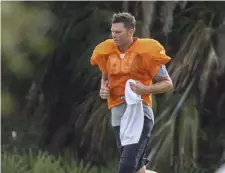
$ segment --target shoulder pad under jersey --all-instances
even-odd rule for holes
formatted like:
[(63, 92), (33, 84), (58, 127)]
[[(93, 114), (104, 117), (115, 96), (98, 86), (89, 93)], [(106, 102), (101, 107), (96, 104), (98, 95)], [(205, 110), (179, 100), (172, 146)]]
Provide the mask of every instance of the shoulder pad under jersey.
[(113, 52), (115, 48), (114, 45), (114, 41), (112, 39), (108, 39), (102, 42), (96, 46), (94, 51), (98, 52), (97, 53), (101, 55), (105, 55), (109, 54)]
[(142, 39), (139, 39), (137, 46), (135, 46), (134, 50), (140, 54), (150, 54), (156, 51), (160, 50), (164, 50), (164, 48), (157, 40), (146, 38)]

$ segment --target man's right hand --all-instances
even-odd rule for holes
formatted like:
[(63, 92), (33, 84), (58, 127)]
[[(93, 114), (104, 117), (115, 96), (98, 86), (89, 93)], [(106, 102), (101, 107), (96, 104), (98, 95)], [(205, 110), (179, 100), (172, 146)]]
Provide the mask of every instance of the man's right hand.
[(100, 93), (100, 97), (103, 99), (107, 99), (110, 93), (110, 90), (108, 86), (108, 80), (105, 81), (101, 83)]

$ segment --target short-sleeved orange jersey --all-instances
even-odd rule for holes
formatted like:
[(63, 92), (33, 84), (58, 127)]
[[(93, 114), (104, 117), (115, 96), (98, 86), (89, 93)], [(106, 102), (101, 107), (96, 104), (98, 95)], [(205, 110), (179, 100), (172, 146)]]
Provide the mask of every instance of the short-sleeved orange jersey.
[[(109, 85), (110, 91), (110, 95), (108, 98), (108, 105), (109, 109), (118, 105), (124, 102), (125, 86), (128, 79), (132, 79), (137, 80), (141, 82), (146, 85), (152, 85), (152, 79), (158, 71), (161, 65), (169, 62), (171, 58), (167, 56), (164, 47), (157, 41), (153, 39), (147, 39), (133, 38), (136, 40), (125, 53), (121, 53), (117, 47), (112, 39), (108, 39), (96, 46), (93, 52), (91, 59), (91, 65), (97, 65), (101, 71), (108, 74)], [(142, 95), (143, 102), (148, 105), (152, 107), (152, 100), (151, 95)]]

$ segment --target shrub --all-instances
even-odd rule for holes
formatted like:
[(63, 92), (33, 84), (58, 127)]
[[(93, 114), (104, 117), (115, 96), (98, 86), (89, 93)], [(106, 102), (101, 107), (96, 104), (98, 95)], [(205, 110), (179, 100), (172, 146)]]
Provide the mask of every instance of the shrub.
[(6, 152), (3, 152), (1, 158), (2, 156), (2, 172), (5, 173), (102, 173), (111, 173), (116, 172), (117, 168), (114, 163), (110, 163), (107, 167), (95, 167), (97, 166), (90, 167), (90, 165), (87, 165), (82, 162), (78, 162), (78, 160), (74, 158), (71, 154), (66, 154), (62, 156), (57, 157), (57, 158), (45, 152), (40, 152), (36, 153), (30, 150), (28, 153), (18, 154)]

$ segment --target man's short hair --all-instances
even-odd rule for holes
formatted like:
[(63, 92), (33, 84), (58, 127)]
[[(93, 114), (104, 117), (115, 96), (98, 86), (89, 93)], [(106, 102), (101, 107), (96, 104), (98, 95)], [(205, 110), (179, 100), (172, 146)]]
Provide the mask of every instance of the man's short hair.
[(112, 17), (112, 23), (123, 23), (126, 28), (131, 29), (135, 29), (136, 21), (134, 16), (129, 13), (125, 12), (121, 12), (123, 13), (115, 13)]

